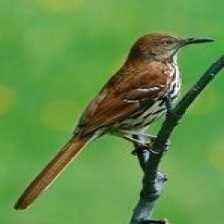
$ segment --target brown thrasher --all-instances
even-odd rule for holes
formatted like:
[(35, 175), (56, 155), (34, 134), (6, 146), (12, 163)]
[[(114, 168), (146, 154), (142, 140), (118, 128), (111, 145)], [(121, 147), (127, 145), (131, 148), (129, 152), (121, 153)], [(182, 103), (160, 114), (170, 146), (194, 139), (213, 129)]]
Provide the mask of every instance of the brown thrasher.
[(177, 63), (176, 58), (177, 53), (180, 48), (189, 44), (209, 42), (213, 40), (206, 38), (182, 38), (167, 34), (153, 33), (141, 36), (132, 47), (125, 63), (119, 70), (107, 83), (98, 94), (90, 103), (85, 110), (74, 132), (72, 137), (68, 142), (31, 183), (18, 200), (15, 206), (16, 209), (24, 209), (32, 203), (38, 196), (43, 191), (48, 187), (50, 183), (54, 180), (89, 141), (105, 134), (110, 134), (122, 137), (132, 142), (144, 145), (150, 144), (151, 137), (145, 134), (146, 128), (167, 111), (166, 102), (167, 96), (171, 103), (175, 102), (180, 90), (181, 84), (181, 80)]

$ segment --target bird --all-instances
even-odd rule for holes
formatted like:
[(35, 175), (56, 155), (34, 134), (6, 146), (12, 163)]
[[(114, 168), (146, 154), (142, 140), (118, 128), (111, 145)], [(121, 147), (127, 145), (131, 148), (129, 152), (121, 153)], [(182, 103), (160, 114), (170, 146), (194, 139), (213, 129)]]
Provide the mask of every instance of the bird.
[(153, 137), (147, 134), (147, 130), (150, 125), (168, 112), (168, 107), (166, 102), (170, 102), (171, 106), (175, 104), (180, 93), (181, 85), (181, 77), (177, 60), (177, 55), (180, 49), (191, 44), (207, 43), (213, 41), (213, 39), (200, 37), (198, 38), (190, 37), (180, 37), (176, 35), (167, 33), (149, 33), (140, 37), (132, 46), (124, 63), (120, 68), (109, 80), (87, 106), (82, 114), (70, 140), (59, 151), (56, 155), (45, 167), (39, 174), (28, 186), (19, 198), (14, 206), (15, 209), (26, 209), (42, 192), (46, 190), (49, 186), (62, 172), (89, 142), (106, 134), (121, 137), (135, 144), (146, 146), (153, 142)]

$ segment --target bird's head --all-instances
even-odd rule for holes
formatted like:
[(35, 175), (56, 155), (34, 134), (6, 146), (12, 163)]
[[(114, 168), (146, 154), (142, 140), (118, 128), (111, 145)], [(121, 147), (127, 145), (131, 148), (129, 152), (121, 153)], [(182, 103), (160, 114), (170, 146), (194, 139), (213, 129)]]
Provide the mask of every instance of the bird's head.
[(158, 33), (150, 33), (152, 34), (147, 34), (139, 38), (135, 43), (131, 49), (129, 57), (133, 57), (145, 59), (149, 59), (162, 60), (160, 61), (171, 59), (173, 58), (180, 48), (192, 44), (203, 43), (212, 42), (213, 40), (209, 38), (186, 38), (174, 36), (174, 35)]

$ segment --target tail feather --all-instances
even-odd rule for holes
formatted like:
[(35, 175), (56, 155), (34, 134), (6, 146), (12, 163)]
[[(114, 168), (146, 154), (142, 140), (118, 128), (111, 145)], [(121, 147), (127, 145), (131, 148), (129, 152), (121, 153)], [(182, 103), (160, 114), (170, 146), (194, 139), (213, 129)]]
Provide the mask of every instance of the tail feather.
[(29, 185), (20, 197), (16, 203), (14, 207), (16, 209), (24, 209), (28, 207), (39, 195), (40, 194), (49, 187), (49, 186), (64, 169), (80, 151), (90, 138), (91, 137), (72, 137), (69, 141), (58, 153)]

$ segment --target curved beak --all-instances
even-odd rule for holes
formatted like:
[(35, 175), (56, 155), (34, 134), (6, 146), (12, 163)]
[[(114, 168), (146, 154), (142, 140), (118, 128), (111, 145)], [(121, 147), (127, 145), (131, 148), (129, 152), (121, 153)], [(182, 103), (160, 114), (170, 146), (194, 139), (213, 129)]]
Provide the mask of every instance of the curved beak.
[(186, 38), (183, 40), (183, 44), (184, 46), (186, 45), (193, 44), (197, 44), (204, 43), (213, 42), (214, 40), (210, 38), (206, 38), (202, 37), (198, 38), (194, 38), (190, 37), (192, 38)]

